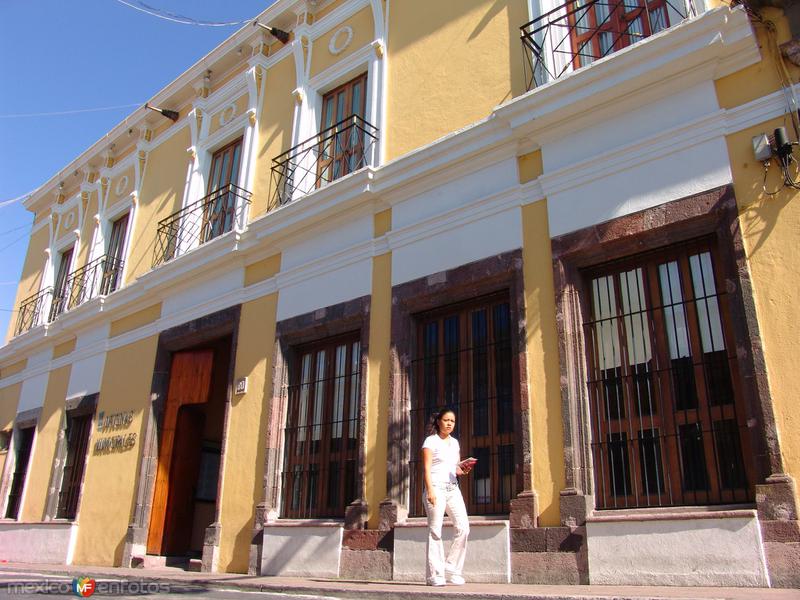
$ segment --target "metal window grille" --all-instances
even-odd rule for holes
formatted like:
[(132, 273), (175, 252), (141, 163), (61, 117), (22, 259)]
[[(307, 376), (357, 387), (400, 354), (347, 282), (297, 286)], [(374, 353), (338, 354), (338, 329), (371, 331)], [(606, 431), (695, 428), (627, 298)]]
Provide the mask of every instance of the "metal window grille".
[(411, 425), (412, 431), (410, 515), (417, 516), (425, 514), (422, 502), (424, 483), (421, 449), (432, 416), (444, 407), (452, 408), (456, 414), (456, 427), (453, 434), (459, 441), (462, 459), (471, 456), (479, 459), (473, 471), (461, 481), (462, 494), (470, 514), (507, 514), (510, 510), (510, 502), (520, 489), (515, 451), (514, 407), (517, 393), (513, 385), (513, 348), (510, 306), (506, 295), (480, 299), (472, 304), (453, 306), (418, 316), (416, 350), (411, 365), (412, 391)]
[(18, 311), (18, 315), (14, 333), (15, 337), (41, 324), (48, 321), (49, 310), (53, 295), (53, 287), (48, 287), (40, 292), (21, 301)]
[(88, 414), (77, 416), (71, 416), (68, 412), (66, 433), (67, 445), (67, 451), (57, 510), (57, 518), (68, 519), (76, 519), (78, 504), (92, 423), (92, 415)]
[(154, 268), (190, 250), (232, 230), (236, 222), (243, 223), (246, 209), (250, 202), (251, 193), (233, 184), (229, 184), (210, 193), (200, 200), (191, 204), (167, 217), (159, 222), (152, 264)]
[(272, 181), (275, 191), (268, 210), (273, 210), (299, 197), (310, 193), (328, 183), (367, 166), (373, 148), (378, 140), (378, 129), (356, 114), (345, 118), (273, 159), (272, 174)]
[(361, 351), (358, 333), (297, 349), (296, 358), (290, 372), (286, 427), (284, 433), (284, 469), (282, 473), (282, 516), (290, 518), (343, 518), (347, 505), (356, 499), (360, 440)]
[(735, 349), (729, 329), (728, 300), (717, 271), (711, 242), (699, 242), (587, 271), (589, 318), (584, 324), (588, 363), (588, 384), (597, 507), (605, 509), (750, 502), (754, 499), (751, 466), (744, 458), (748, 442), (739, 389)]

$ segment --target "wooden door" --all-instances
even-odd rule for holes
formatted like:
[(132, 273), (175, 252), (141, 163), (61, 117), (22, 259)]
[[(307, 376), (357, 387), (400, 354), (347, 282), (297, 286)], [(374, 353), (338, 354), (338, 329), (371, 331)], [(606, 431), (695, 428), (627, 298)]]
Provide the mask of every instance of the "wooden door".
[(320, 129), (320, 144), (318, 160), (318, 185), (330, 182), (359, 169), (362, 165), (364, 154), (364, 126), (361, 120), (365, 117), (367, 73), (365, 73), (326, 94), (323, 98), (323, 110)]
[[(147, 550), (148, 554), (160, 554), (164, 553), (165, 525), (168, 519), (168, 506), (173, 487), (178, 490), (178, 480), (184, 478), (177, 454), (185, 455), (185, 448), (179, 448), (180, 452), (176, 452), (176, 433), (180, 408), (184, 406), (202, 404), (208, 402), (213, 362), (213, 350), (201, 350), (174, 353), (172, 361), (167, 398), (162, 423), (155, 485), (148, 536)], [(174, 531), (170, 525), (170, 542), (174, 537)], [(171, 469), (174, 461), (176, 468)]]

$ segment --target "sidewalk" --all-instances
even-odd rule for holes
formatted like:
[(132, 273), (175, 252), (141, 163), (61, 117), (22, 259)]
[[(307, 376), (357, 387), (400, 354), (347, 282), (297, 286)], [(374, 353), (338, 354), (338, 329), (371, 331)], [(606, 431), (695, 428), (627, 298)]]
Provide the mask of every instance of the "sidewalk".
[(364, 598), (386, 600), (414, 599), (439, 600), (673, 600), (800, 600), (800, 590), (752, 588), (722, 588), (700, 587), (695, 588), (642, 586), (561, 586), (510, 584), (471, 584), (433, 588), (420, 584), (389, 582), (370, 582), (330, 579), (250, 576), (240, 574), (187, 572), (176, 568), (140, 569), (105, 567), (89, 567), (12, 563), (1, 563), (0, 574), (9, 575), (19, 574), (22, 580), (25, 574), (61, 576), (88, 576), (98, 579), (119, 579), (162, 582), (183, 588), (219, 588), (325, 596), (346, 599)]

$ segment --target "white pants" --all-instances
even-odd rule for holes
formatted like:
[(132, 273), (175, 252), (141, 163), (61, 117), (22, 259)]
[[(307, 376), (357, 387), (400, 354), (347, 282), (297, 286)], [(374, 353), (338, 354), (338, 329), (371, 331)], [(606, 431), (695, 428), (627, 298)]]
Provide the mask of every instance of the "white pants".
[[(424, 500), (428, 524), (427, 555), (426, 579), (429, 583), (436, 579), (441, 579), (448, 575), (461, 575), (466, 554), (467, 540), (469, 532), (469, 523), (466, 508), (459, 487), (455, 484), (435, 484), (436, 505), (431, 505), (428, 501), (426, 492)], [(442, 539), (442, 529), (445, 512), (453, 520), (455, 535), (446, 560), (444, 556), (444, 549)]]

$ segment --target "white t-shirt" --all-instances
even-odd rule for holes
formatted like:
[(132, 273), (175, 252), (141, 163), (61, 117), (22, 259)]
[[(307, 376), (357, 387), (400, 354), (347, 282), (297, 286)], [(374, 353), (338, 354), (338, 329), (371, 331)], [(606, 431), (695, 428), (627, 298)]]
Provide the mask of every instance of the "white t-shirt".
[(434, 434), (427, 437), (423, 444), (423, 449), (427, 448), (432, 451), (431, 481), (434, 485), (437, 483), (456, 483), (457, 479), (456, 474), (456, 467), (460, 457), (460, 449), (458, 441), (452, 435), (443, 440), (438, 434)]

